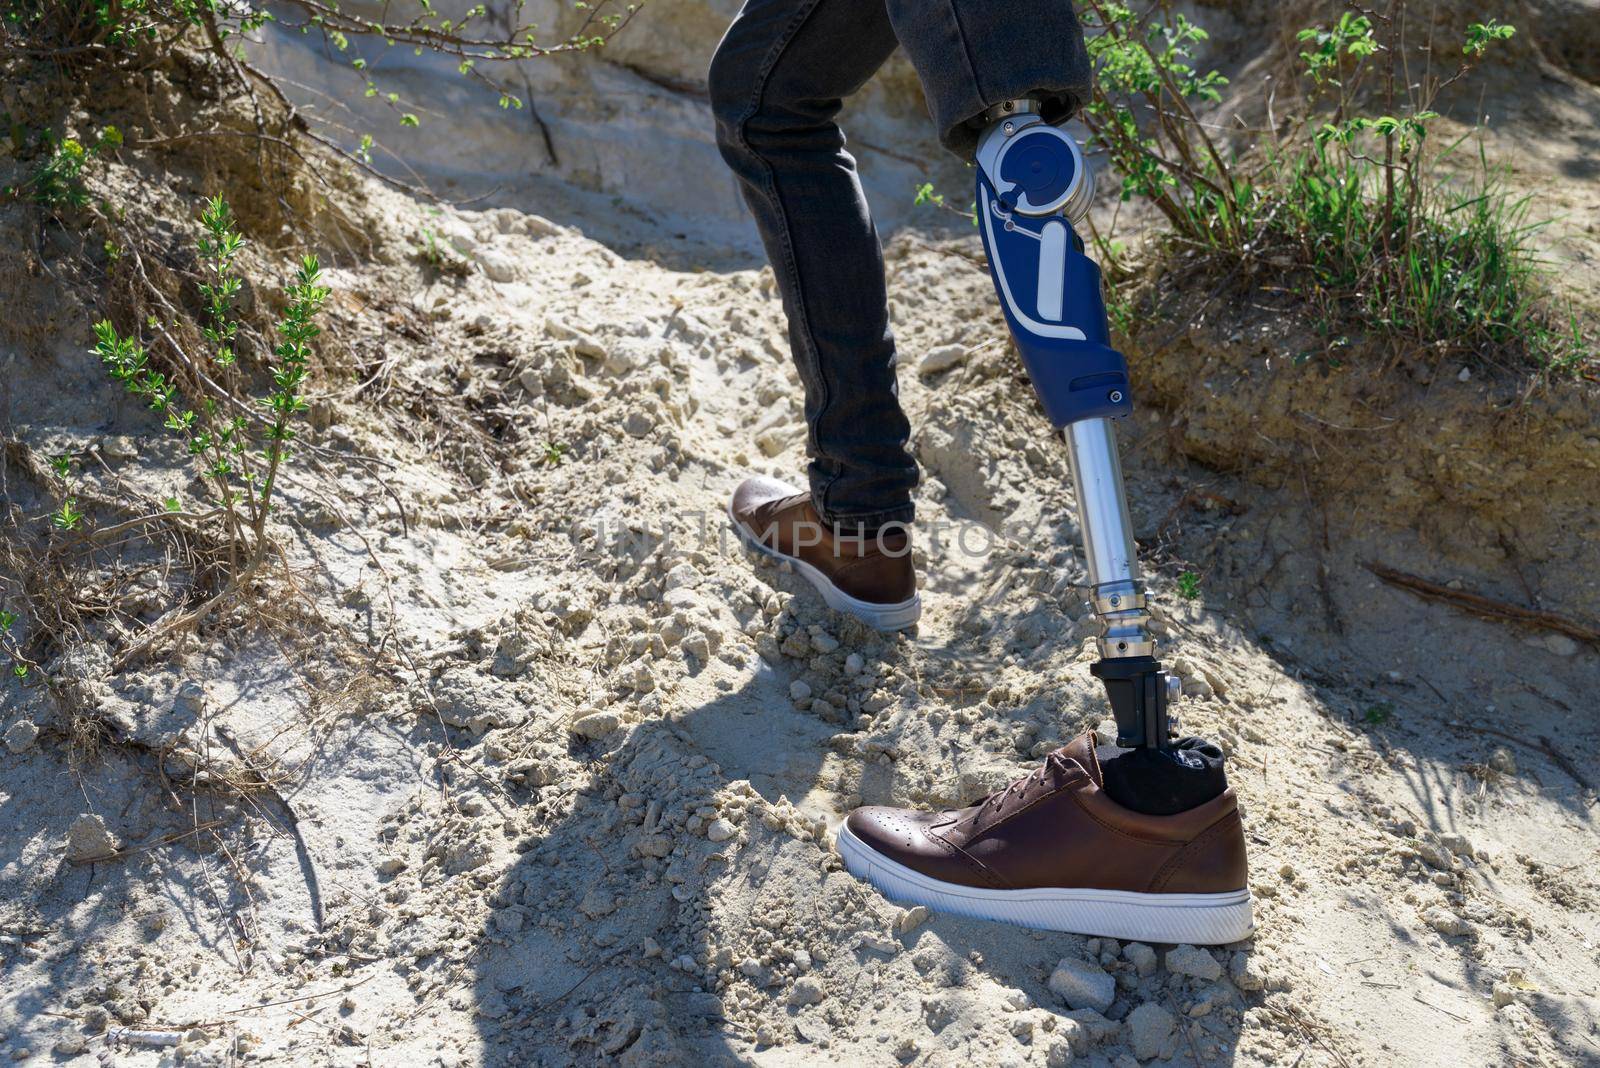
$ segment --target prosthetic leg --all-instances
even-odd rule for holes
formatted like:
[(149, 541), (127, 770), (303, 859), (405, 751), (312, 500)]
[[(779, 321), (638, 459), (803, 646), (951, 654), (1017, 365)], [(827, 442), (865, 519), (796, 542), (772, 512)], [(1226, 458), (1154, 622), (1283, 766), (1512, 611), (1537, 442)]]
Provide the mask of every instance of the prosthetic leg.
[(990, 109), (976, 155), (978, 224), (1008, 324), (1047, 416), (1065, 438), (1075, 486), (1093, 609), (1104, 627), (1098, 641), (1100, 658), (1090, 669), (1104, 684), (1117, 726), (1119, 747), (1161, 750), (1170, 748), (1168, 703), (1179, 694), (1178, 678), (1166, 674), (1156, 660), (1112, 422), (1131, 413), (1126, 360), (1111, 347), (1098, 267), (1086, 255), (1073, 227), (1087, 212), (1093, 193), (1093, 177), (1074, 138), (1040, 118), (1031, 100), (1007, 101)]
[(1110, 347), (1098, 268), (1086, 257), (1071, 224), (1085, 213), (1093, 190), (1081, 153), (1071, 138), (1042, 120), (1027, 100), (993, 108), (978, 148), (977, 208), (979, 225), (1005, 315), (1045, 410), (1066, 441), (1076, 488), (1093, 605), (1102, 625), (1093, 672), (1105, 685), (1117, 726), (1117, 746), (1099, 746), (1087, 732), (1048, 754), (1037, 770), (972, 804), (939, 812), (869, 805), (852, 811), (838, 830), (836, 846), (847, 868), (894, 899), (961, 915), (1152, 943), (1225, 944), (1245, 937), (1252, 928), (1246, 845), (1234, 793), (1227, 788), (1221, 749), (1195, 738), (1173, 739), (1167, 710), (1177, 686), (1156, 661), (1112, 423), (1131, 410), (1124, 357)]

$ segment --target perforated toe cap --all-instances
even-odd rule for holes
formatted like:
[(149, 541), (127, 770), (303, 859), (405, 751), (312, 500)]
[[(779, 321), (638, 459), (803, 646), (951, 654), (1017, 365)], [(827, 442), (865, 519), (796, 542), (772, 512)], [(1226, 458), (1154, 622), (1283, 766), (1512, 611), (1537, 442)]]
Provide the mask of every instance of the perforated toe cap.
[(929, 834), (930, 828), (945, 822), (946, 813), (879, 806), (870, 806), (851, 811), (844, 825), (855, 838), (874, 852), (924, 875), (941, 881), (973, 886), (993, 886), (993, 881), (970, 857), (936, 834)]

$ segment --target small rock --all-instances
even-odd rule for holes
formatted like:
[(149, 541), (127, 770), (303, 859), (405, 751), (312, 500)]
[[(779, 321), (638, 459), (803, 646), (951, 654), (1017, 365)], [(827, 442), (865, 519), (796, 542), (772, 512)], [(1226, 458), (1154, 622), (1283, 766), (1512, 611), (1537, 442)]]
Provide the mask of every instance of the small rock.
[(896, 928), (901, 934), (907, 934), (923, 924), (929, 917), (931, 913), (927, 907), (918, 905), (902, 911), (897, 919)]
[(1580, 647), (1577, 641), (1566, 634), (1551, 633), (1544, 636), (1542, 643), (1547, 650), (1561, 657), (1570, 657), (1576, 655), (1579, 651)]
[(1147, 977), (1154, 973), (1157, 967), (1157, 954), (1151, 947), (1142, 943), (1133, 942), (1126, 945), (1123, 949), (1123, 956), (1134, 965), (1140, 977)]
[(1063, 1031), (1071, 1037), (1074, 1050), (1080, 1053), (1088, 1049), (1090, 1045), (1102, 1042), (1116, 1034), (1121, 1025), (1107, 1018), (1094, 1009), (1085, 1008), (1071, 1011), (1065, 1014), (1067, 1020), (1076, 1026), (1077, 1032), (1069, 1030)]
[(57, 1041), (53, 1047), (53, 1052), (60, 1056), (74, 1056), (83, 1053), (87, 1047), (86, 1039), (77, 1035), (69, 1035)]
[(1495, 1008), (1502, 1008), (1515, 1002), (1517, 998), (1517, 988), (1508, 982), (1498, 981), (1493, 984), (1492, 993), (1492, 1000)]
[(789, 685), (789, 695), (792, 701), (798, 702), (810, 698), (812, 694), (812, 689), (805, 681), (796, 679)]
[(801, 1006), (818, 1004), (827, 996), (822, 982), (813, 976), (807, 975), (797, 979), (791, 988), (787, 997), (787, 1004), (794, 1006)]
[(1046, 1053), (1045, 1063), (1047, 1068), (1064, 1068), (1071, 1063), (1073, 1056), (1073, 1051), (1069, 1042), (1063, 1039), (1056, 1039), (1050, 1043)]
[(584, 738), (597, 739), (603, 737), (620, 727), (621, 719), (617, 713), (609, 711), (597, 711), (581, 717), (569, 724), (571, 732)]
[(892, 955), (896, 954), (901, 948), (901, 944), (891, 938), (869, 932), (861, 935), (858, 945), (862, 948)]
[(718, 817), (708, 824), (706, 830), (706, 837), (713, 842), (723, 842), (733, 837), (736, 832), (736, 826), (725, 817)]
[(819, 631), (810, 635), (810, 644), (817, 652), (825, 654), (836, 650), (839, 645), (838, 640), (823, 632)]
[(390, 856), (380, 862), (377, 868), (380, 875), (392, 876), (406, 869), (407, 863), (403, 858)]
[(616, 909), (618, 903), (609, 893), (598, 887), (591, 887), (577, 906), (579, 911), (590, 918), (595, 919), (608, 915)]
[(137, 459), (139, 455), (137, 444), (133, 438), (126, 436), (111, 436), (103, 440), (100, 445), (100, 452), (103, 457), (115, 461), (127, 461)]
[(485, 249), (478, 254), (478, 262), (484, 273), (490, 280), (499, 283), (508, 283), (514, 281), (516, 276), (516, 264), (512, 258), (498, 251)]
[[(633, 846), (641, 857), (652, 857), (656, 860), (660, 860), (670, 854), (675, 843), (672, 839), (672, 835), (645, 835)], [(707, 828), (707, 838), (710, 838), (709, 828)], [(721, 839), (712, 839), (713, 842)]]
[(1446, 936), (1460, 936), (1473, 934), (1474, 930), (1472, 924), (1443, 906), (1433, 906), (1424, 912), (1422, 918), (1429, 927)]
[(624, 421), (623, 428), (630, 437), (641, 438), (647, 436), (655, 427), (655, 419), (649, 412), (643, 409), (637, 408), (630, 412)]
[(1177, 1021), (1171, 1012), (1154, 1002), (1147, 1002), (1140, 1005), (1129, 1014), (1126, 1021), (1129, 1031), (1129, 1044), (1135, 1057), (1141, 1061), (1149, 1060), (1157, 1056), (1171, 1036)]
[(1423, 841), (1417, 844), (1416, 850), (1420, 858), (1431, 867), (1443, 871), (1451, 871), (1454, 866), (1451, 856), (1445, 849), (1440, 846), (1430, 842)]
[(8, 750), (15, 754), (20, 754), (32, 747), (40, 733), (38, 726), (31, 721), (26, 719), (16, 721), (4, 732), (4, 741)]
[(682, 588), (693, 588), (699, 586), (703, 579), (702, 574), (690, 563), (681, 563), (667, 572), (663, 579), (663, 586), (665, 590), (672, 590)]
[(1464, 835), (1457, 833), (1448, 833), (1440, 836), (1440, 844), (1454, 854), (1470, 858), (1475, 855), (1475, 848), (1472, 842)]
[(1511, 751), (1503, 747), (1497, 747), (1492, 752), (1488, 761), (1489, 766), (1496, 771), (1508, 775), (1515, 775), (1517, 771), (1515, 758)]
[(1191, 945), (1179, 945), (1165, 954), (1165, 966), (1169, 972), (1209, 981), (1219, 978), (1222, 973), (1221, 966), (1209, 952)]
[(1090, 1008), (1102, 1012), (1110, 1006), (1115, 997), (1115, 979), (1097, 965), (1073, 958), (1062, 958), (1048, 979), (1048, 988), (1072, 1009)]
[(1229, 971), (1230, 979), (1240, 991), (1252, 991), (1261, 990), (1265, 984), (1265, 978), (1250, 953), (1241, 951), (1233, 954)]
[(936, 374), (954, 367), (964, 362), (968, 354), (966, 347), (960, 344), (947, 344), (935, 348), (926, 353), (918, 365), (919, 373), (926, 376)]
[(173, 703), (173, 711), (187, 715), (198, 716), (204, 713), (206, 692), (204, 684), (197, 680), (186, 680), (178, 686), (174, 694)]
[(859, 653), (850, 653), (845, 660), (844, 669), (846, 674), (852, 676), (857, 675), (864, 669), (864, 661)]
[(69, 861), (84, 861), (117, 852), (120, 844), (107, 828), (104, 819), (97, 814), (83, 814), (73, 821), (68, 831), (66, 856)]

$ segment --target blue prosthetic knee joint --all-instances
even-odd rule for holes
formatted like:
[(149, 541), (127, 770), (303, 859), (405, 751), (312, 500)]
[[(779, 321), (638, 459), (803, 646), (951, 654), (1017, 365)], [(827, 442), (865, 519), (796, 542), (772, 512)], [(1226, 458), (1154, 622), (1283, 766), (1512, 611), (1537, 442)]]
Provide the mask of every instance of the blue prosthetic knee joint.
[(1073, 137), (1010, 103), (1000, 106), (1013, 113), (995, 118), (980, 141), (977, 153), (976, 208), (979, 228), (1008, 324), (1048, 418), (1059, 428), (1090, 417), (1123, 417), (1131, 412), (1127, 364), (1122, 354), (1111, 348), (1098, 266), (1083, 253), (1083, 244), (1070, 225), (1085, 215), (1093, 193), (1093, 178)]

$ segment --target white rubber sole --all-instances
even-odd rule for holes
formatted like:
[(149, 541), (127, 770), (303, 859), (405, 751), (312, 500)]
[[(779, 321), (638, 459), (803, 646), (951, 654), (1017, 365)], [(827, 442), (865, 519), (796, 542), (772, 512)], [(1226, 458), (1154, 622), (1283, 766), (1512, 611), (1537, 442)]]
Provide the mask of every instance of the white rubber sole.
[(943, 882), (923, 875), (875, 851), (844, 826), (840, 827), (836, 841), (838, 851), (852, 875), (867, 881), (897, 903), (923, 905), (936, 911), (1039, 929), (1154, 943), (1209, 945), (1233, 943), (1249, 936), (1254, 929), (1249, 889), (1217, 894), (1157, 894), (1093, 889), (1047, 888), (1020, 890), (990, 890)]
[(830, 609), (851, 615), (877, 630), (884, 631), (896, 631), (908, 628), (916, 623), (921, 613), (920, 594), (905, 601), (892, 604), (878, 604), (857, 599), (841, 591), (818, 569), (797, 558), (782, 553), (765, 545), (749, 534), (733, 513), (730, 501), (727, 511), (734, 528), (742, 543), (752, 550), (774, 559), (787, 562), (813, 585)]

